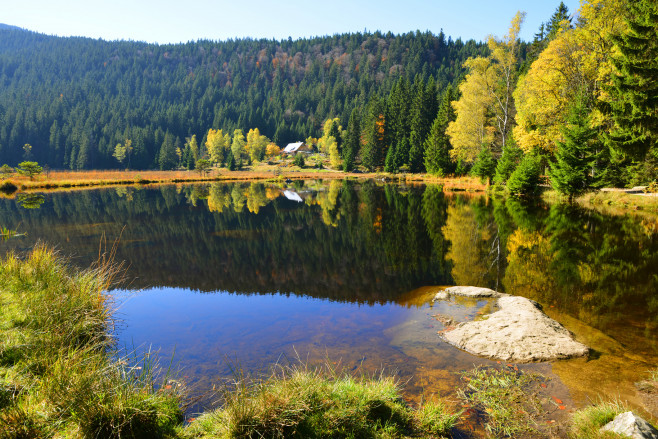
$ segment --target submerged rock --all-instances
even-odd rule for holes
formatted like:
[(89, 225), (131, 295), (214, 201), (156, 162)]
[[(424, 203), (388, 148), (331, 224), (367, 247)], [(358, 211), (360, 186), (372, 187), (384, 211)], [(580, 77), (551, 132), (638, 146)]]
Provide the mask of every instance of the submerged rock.
[(610, 422), (600, 429), (604, 431), (609, 431), (635, 439), (658, 439), (658, 431), (649, 423), (632, 412), (629, 411), (618, 415)]
[(482, 320), (459, 323), (454, 329), (446, 330), (440, 333), (447, 342), (470, 353), (494, 359), (515, 362), (529, 362), (568, 358), (587, 355), (589, 351), (588, 347), (574, 340), (571, 333), (560, 324), (543, 313), (539, 304), (526, 298), (499, 293), (489, 289), (472, 287), (452, 287), (444, 290), (450, 294), (462, 295), (470, 297), (497, 298), (499, 310), (482, 318)]

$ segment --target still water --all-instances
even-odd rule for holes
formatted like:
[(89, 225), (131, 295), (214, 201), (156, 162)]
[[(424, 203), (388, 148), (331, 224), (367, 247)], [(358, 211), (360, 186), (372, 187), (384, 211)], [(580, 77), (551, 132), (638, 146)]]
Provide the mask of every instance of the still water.
[(124, 281), (109, 293), (116, 299), (117, 343), (129, 351), (155, 351), (166, 366), (171, 359), (185, 381), (203, 394), (239, 368), (249, 372), (260, 373), (276, 362), (330, 363), (347, 370), (394, 373), (405, 383), (405, 396), (415, 400), (428, 393), (452, 394), (460, 370), (494, 362), (469, 355), (442, 342), (436, 333), (444, 326), (432, 316), (443, 313), (462, 321), (490, 311), (491, 303), (460, 300), (430, 303), (439, 285), (480, 285), (538, 300), (550, 316), (558, 320), (594, 349), (591, 358), (522, 366), (545, 374), (566, 385), (564, 398), (580, 405), (601, 394), (621, 397), (636, 405), (642, 401), (632, 385), (658, 364), (658, 238), (655, 220), (607, 215), (567, 206), (525, 205), (513, 201), (444, 192), (437, 186), (407, 186), (345, 181), (310, 181), (287, 184), (240, 183), (193, 186), (128, 187), (49, 194), (38, 200), (0, 200), (0, 224), (27, 235), (0, 243), (0, 252), (28, 250), (37, 240), (51, 244), (83, 268), (116, 243), (116, 260), (125, 262)]

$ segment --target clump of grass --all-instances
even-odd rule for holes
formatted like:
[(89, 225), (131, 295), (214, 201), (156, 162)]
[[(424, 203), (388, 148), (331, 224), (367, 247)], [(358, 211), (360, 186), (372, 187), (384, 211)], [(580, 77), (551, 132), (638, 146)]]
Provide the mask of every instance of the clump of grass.
[(150, 361), (138, 367), (129, 367), (126, 363), (111, 360), (116, 354), (109, 332), (112, 327), (111, 308), (104, 293), (111, 285), (116, 269), (111, 263), (101, 263), (92, 269), (80, 272), (71, 268), (51, 250), (43, 246), (37, 246), (25, 259), (11, 254), (0, 261), (0, 409), (0, 438), (74, 436), (113, 438), (128, 437), (161, 437), (171, 431), (182, 420), (180, 388), (162, 392), (157, 389), (156, 364)]
[(577, 411), (573, 414), (570, 435), (571, 438), (587, 439), (619, 438), (623, 436), (607, 431), (601, 431), (600, 429), (615, 418), (619, 414), (630, 410), (618, 401), (600, 401), (600, 402)]
[(339, 437), (402, 437), (415, 434), (447, 435), (456, 422), (459, 414), (449, 414), (445, 405), (438, 403), (427, 404), (416, 412), (406, 406), (400, 395), (401, 388), (394, 378), (382, 375), (354, 377), (348, 374), (342, 374), (329, 367), (311, 369), (304, 365), (294, 366), (277, 366), (268, 378), (260, 380), (245, 380), (242, 375), (223, 395), (224, 405), (217, 410), (199, 417), (185, 432), (186, 436), (201, 438), (219, 437), (276, 438), (293, 437), (304, 438)]
[(466, 383), (465, 388), (459, 391), (460, 397), (475, 409), (481, 411), (486, 417), (486, 429), (492, 437), (512, 437), (524, 433), (534, 432), (536, 426), (532, 416), (541, 410), (540, 400), (528, 391), (529, 386), (538, 379), (539, 375), (525, 373), (506, 368), (477, 367), (469, 371), (462, 373), (462, 378)]

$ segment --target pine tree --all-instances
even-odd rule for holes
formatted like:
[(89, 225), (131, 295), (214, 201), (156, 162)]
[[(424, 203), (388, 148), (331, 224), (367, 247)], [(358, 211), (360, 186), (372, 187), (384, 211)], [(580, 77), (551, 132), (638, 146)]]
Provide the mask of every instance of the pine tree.
[(598, 155), (597, 150), (598, 139), (596, 130), (591, 127), (587, 108), (582, 98), (578, 98), (572, 108), (566, 125), (562, 131), (565, 141), (556, 143), (555, 160), (551, 165), (549, 172), (552, 187), (560, 193), (568, 196), (569, 202), (573, 201), (573, 197), (582, 193), (590, 187), (594, 180), (592, 173)]
[(638, 0), (629, 3), (628, 33), (613, 39), (621, 55), (613, 62), (621, 74), (613, 77), (614, 84), (609, 90), (611, 97), (609, 106), (605, 107), (606, 112), (612, 116), (615, 126), (607, 138), (607, 143), (614, 149), (640, 164), (638, 171), (642, 173), (638, 180), (647, 183), (658, 178), (658, 5), (655, 0)]

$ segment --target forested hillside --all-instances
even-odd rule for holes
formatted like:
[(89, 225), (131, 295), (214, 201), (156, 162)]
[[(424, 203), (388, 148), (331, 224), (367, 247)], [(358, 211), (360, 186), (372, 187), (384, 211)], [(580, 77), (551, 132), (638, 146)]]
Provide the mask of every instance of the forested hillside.
[(158, 45), (126, 41), (111, 42), (86, 38), (61, 38), (0, 26), (0, 162), (14, 165), (23, 160), (33, 160), (54, 168), (116, 168), (122, 165), (114, 156), (117, 145), (130, 141), (131, 149), (129, 160), (131, 168), (171, 168), (182, 162), (174, 156), (176, 148), (185, 149), (186, 140), (196, 136), (194, 147), (205, 148), (208, 129), (219, 129), (232, 134), (254, 128), (280, 146), (309, 137), (321, 137), (324, 120), (338, 118), (337, 126), (346, 126), (353, 109), (363, 116), (379, 103), (385, 106), (391, 92), (397, 93), (398, 108), (390, 116), (408, 125), (409, 106), (420, 88), (428, 92), (435, 112), (439, 94), (450, 84), (456, 84), (463, 76), (463, 62), (470, 57), (487, 54), (486, 44), (453, 40), (444, 35), (418, 32), (399, 35), (376, 33), (338, 35), (293, 41), (254, 40), (202, 41), (173, 45)]

